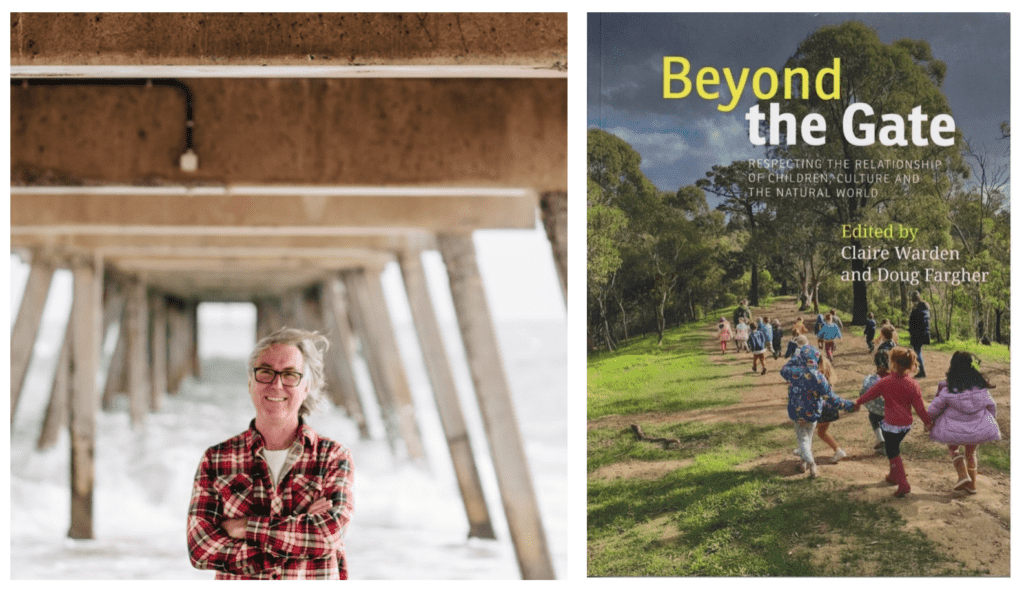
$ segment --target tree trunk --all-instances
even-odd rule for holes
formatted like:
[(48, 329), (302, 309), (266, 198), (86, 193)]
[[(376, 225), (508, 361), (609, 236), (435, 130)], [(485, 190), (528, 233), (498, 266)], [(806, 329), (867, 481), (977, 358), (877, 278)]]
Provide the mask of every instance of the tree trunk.
[(601, 319), (604, 329), (605, 339), (609, 352), (614, 351), (615, 350), (611, 338), (611, 331), (607, 317), (605, 303), (606, 293), (603, 289), (602, 292), (597, 299)]
[(749, 304), (751, 306), (760, 306), (758, 296), (759, 289), (758, 270), (756, 261), (752, 260), (751, 263), (751, 279), (750, 288), (748, 296)]
[(628, 341), (628, 327), (626, 314), (625, 309), (622, 303), (622, 300), (617, 298), (617, 302), (619, 306), (621, 314), (621, 318), (623, 333), (623, 342)]
[(658, 338), (657, 344), (658, 346), (662, 345), (665, 331), (665, 316), (664, 312), (667, 295), (663, 295), (660, 302), (656, 307), (656, 322)]
[[(868, 309), (867, 300), (867, 285), (863, 278), (863, 273), (865, 269), (864, 261), (856, 258), (852, 259), (852, 269), (854, 278), (859, 278), (852, 281), (853, 296), (851, 325), (866, 325)], [(854, 240), (853, 244), (856, 248), (860, 248), (860, 243)]]

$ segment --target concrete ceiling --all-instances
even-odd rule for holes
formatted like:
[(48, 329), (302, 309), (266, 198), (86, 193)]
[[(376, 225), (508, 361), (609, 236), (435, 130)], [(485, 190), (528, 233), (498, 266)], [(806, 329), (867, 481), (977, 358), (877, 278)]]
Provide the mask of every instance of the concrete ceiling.
[[(11, 226), (12, 247), (55, 257), (101, 256), (108, 264), (180, 296), (242, 300), (305, 285), (344, 268), (381, 266), (400, 252), (431, 248), (436, 233), (465, 233), (477, 228), (533, 228), (539, 193), (567, 190), (566, 18), (564, 14), (115, 14), (11, 13)], [(194, 172), (181, 169), (181, 157), (189, 146), (199, 162)], [(186, 87), (143, 83), (158, 74)]]

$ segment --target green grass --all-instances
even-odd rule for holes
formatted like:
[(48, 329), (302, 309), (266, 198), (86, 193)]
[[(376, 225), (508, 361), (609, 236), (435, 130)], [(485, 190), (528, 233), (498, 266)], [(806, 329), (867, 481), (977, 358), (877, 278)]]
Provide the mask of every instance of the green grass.
[(740, 425), (698, 426), (683, 424), (663, 428), (662, 436), (676, 436), (683, 441), (682, 449), (665, 450), (648, 442), (639, 442), (627, 431), (598, 430), (589, 439), (588, 470), (607, 464), (617, 452), (625, 459), (652, 461), (671, 459), (692, 460), (657, 479), (588, 479), (588, 576), (961, 576), (983, 574), (942, 556), (920, 531), (903, 531), (904, 522), (897, 511), (883, 504), (855, 502), (839, 485), (822, 480), (787, 480), (767, 470), (738, 470), (736, 465), (759, 456), (767, 446), (776, 446), (789, 430), (781, 426), (758, 428)]
[[(957, 351), (966, 351), (975, 354), (984, 361), (992, 361), (1004, 363), (1010, 363), (1010, 352), (1008, 346), (999, 344), (983, 345), (972, 340), (970, 341), (952, 339), (949, 341), (938, 344), (934, 343), (926, 346), (929, 349), (937, 351), (947, 352), (951, 354)], [(909, 334), (905, 342), (909, 344)]]
[[(637, 439), (629, 428), (596, 428), (588, 430), (588, 576), (965, 576), (985, 574), (942, 555), (920, 530), (904, 531), (905, 521), (889, 504), (855, 502), (841, 482), (785, 478), (772, 469), (738, 468), (772, 451), (792, 445), (792, 428), (786, 420), (772, 425), (681, 423), (644, 424), (647, 436), (677, 439), (681, 442), (667, 447)], [(754, 381), (747, 376), (728, 378), (729, 368), (715, 364), (703, 350), (709, 322), (699, 322), (668, 331), (662, 347), (652, 338), (637, 339), (617, 352), (591, 355), (588, 364), (588, 417), (689, 410), (734, 404)], [(1008, 446), (987, 445), (978, 450), (984, 466), (1009, 469)], [(908, 438), (903, 448), (906, 457), (942, 455), (944, 450), (923, 438)], [(637, 463), (647, 463), (650, 470), (635, 470)], [(621, 463), (625, 477), (613, 477)], [(718, 311), (713, 317), (731, 314), (731, 309)], [(637, 472), (648, 476), (629, 478)]]
[(659, 347), (654, 336), (638, 339), (615, 352), (592, 354), (588, 362), (588, 420), (610, 415), (626, 415), (644, 412), (677, 412), (733, 404), (740, 401), (741, 392), (752, 384), (750, 377), (742, 380), (728, 379), (729, 369), (726, 365), (711, 364), (703, 349), (704, 343), (710, 336), (706, 321), (692, 323), (666, 332), (663, 345)]

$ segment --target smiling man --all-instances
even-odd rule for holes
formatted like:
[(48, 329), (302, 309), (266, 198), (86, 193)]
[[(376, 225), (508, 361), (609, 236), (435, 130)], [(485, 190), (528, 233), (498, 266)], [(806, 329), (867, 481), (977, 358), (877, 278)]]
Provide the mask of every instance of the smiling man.
[(256, 414), (247, 431), (206, 450), (195, 477), (188, 517), (188, 548), (194, 568), (217, 570), (216, 579), (347, 579), (343, 538), (353, 511), (351, 454), (347, 448), (314, 432), (302, 419), (321, 402), (324, 383), (323, 354), (329, 345), (326, 338), (314, 332), (283, 328), (257, 342), (249, 360), (248, 386)]

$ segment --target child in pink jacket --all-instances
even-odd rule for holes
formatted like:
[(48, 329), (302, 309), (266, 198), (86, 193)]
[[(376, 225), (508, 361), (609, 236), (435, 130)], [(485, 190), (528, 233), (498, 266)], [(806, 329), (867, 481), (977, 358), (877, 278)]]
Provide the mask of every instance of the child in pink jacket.
[[(996, 405), (987, 389), (993, 387), (974, 365), (976, 357), (969, 352), (959, 351), (953, 354), (945, 380), (939, 382), (937, 395), (928, 408), (928, 413), (933, 420), (930, 436), (932, 440), (947, 444), (958, 478), (953, 490), (964, 490), (972, 495), (977, 492), (977, 467), (976, 448), (981, 443), (998, 440), (1002, 437), (995, 418)], [(960, 453), (960, 446), (964, 446), (965, 454)]]
[(733, 339), (733, 333), (727, 320), (723, 317), (721, 317), (718, 326), (718, 336), (720, 343), (723, 356), (726, 352), (728, 342)]

